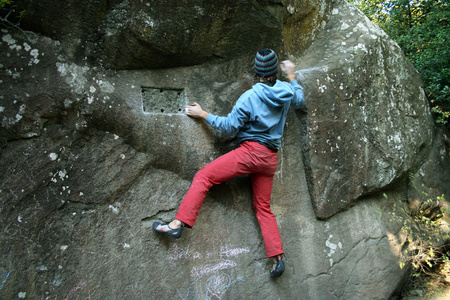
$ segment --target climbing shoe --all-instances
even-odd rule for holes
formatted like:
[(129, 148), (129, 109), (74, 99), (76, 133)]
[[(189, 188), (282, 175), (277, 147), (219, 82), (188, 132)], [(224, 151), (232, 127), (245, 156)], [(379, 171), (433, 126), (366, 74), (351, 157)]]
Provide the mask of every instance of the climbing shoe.
[(272, 278), (276, 278), (281, 276), (283, 273), (285, 269), (285, 265), (283, 260), (280, 257), (277, 262), (273, 264), (273, 267), (271, 271), (270, 270), (270, 275)]
[(181, 235), (183, 227), (181, 225), (180, 227), (176, 229), (172, 229), (169, 227), (169, 223), (162, 224), (161, 222), (155, 222), (154, 221), (153, 226), (154, 231), (162, 233), (176, 239), (178, 239)]

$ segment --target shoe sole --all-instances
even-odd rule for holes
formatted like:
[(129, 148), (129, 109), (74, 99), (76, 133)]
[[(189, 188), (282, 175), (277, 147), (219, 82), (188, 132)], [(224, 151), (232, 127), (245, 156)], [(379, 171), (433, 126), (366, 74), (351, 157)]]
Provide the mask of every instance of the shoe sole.
[(155, 222), (154, 224), (153, 222), (153, 230), (159, 233), (161, 233), (166, 235), (174, 239), (178, 239), (181, 236), (182, 230), (175, 234), (173, 234), (169, 231), (170, 232), (158, 230), (157, 228), (159, 225), (163, 225), (165, 224)]

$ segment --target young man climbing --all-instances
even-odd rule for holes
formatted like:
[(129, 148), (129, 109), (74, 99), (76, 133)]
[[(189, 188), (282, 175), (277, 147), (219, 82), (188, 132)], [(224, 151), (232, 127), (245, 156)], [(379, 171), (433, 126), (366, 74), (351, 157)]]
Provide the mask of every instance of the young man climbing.
[(195, 103), (185, 107), (185, 114), (190, 117), (203, 119), (214, 128), (229, 133), (235, 133), (240, 145), (238, 148), (218, 158), (206, 166), (196, 174), (190, 188), (185, 196), (173, 221), (165, 224), (158, 222), (153, 223), (154, 230), (175, 238), (179, 238), (184, 227), (193, 227), (206, 194), (213, 185), (218, 184), (240, 175), (251, 174), (251, 180), (253, 191), (253, 204), (264, 241), (267, 257), (274, 258), (274, 264), (270, 273), (270, 277), (280, 277), (286, 268), (282, 258), (284, 253), (280, 235), (275, 216), (271, 211), (270, 206), (273, 178), (277, 168), (277, 150), (280, 146), (287, 114), (289, 108), (302, 108), (305, 103), (302, 87), (297, 82), (294, 73), (294, 63), (285, 60), (280, 67), (289, 79), (289, 83), (277, 80), (278, 64), (278, 57), (272, 49), (262, 49), (257, 52), (255, 59), (255, 77), (258, 82), (249, 90), (242, 94), (229, 114), (225, 117), (217, 116), (204, 111), (199, 104)]

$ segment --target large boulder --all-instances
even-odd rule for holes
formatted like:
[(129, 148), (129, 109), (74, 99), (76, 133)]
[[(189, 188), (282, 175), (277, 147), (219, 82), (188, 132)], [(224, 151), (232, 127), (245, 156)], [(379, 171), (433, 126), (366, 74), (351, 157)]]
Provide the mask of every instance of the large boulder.
[(162, 0), (146, 2), (136, 0), (94, 1), (19, 1), (18, 5), (27, 11), (27, 17), (22, 22), (23, 27), (64, 42), (69, 46), (65, 50), (68, 55), (78, 62), (85, 58), (96, 64), (101, 64), (108, 68), (128, 69), (168, 68), (177, 66), (196, 65), (214, 58), (223, 58), (228, 59), (255, 51), (264, 45), (278, 49), (282, 46), (282, 17), (283, 8), (281, 0), (250, 1), (246, 0), (234, 1), (213, 1), (207, 4), (200, 0), (186, 1)]
[(408, 178), (409, 173), (415, 173), (423, 162), (430, 150), (434, 132), (434, 125), (429, 109), (420, 76), (403, 54), (399, 46), (377, 27), (357, 9), (349, 5), (343, 3), (333, 8), (332, 15), (326, 27), (316, 38), (305, 54), (297, 59), (299, 70), (296, 75), (304, 82), (307, 95), (307, 119), (305, 148), (304, 152), (310, 190), (317, 218), (325, 219), (350, 206), (357, 200)]
[(283, 15), (283, 36), (285, 51), (291, 55), (298, 56), (307, 48), (326, 25), (332, 9), (334, 5), (333, 1), (325, 0), (284, 0), (283, 2), (285, 7)]
[(228, 60), (244, 55), (252, 54), (262, 47), (269, 47), (279, 51), (286, 45), (289, 53), (301, 53), (312, 41), (325, 25), (332, 6), (331, 1), (277, 0), (253, 1), (246, 0), (232, 1), (216, 1), (206, 4), (199, 0), (189, 1), (160, 0), (147, 3), (135, 0), (61, 1), (35, 1), (17, 0), (16, 4), (27, 12), (27, 17), (20, 22), (22, 27), (63, 42), (65, 54), (77, 63), (86, 59), (92, 63), (115, 69), (149, 69), (196, 65), (212, 60)]
[[(436, 164), (448, 163), (448, 156), (439, 156), (445, 146), (424, 133), (433, 127), (416, 73), (392, 41), (345, 1), (241, 2), (243, 10), (259, 8), (253, 12), (232, 17), (240, 27), (251, 26), (271, 12), (274, 19), (263, 24), (280, 24), (258, 33), (260, 38), (274, 33), (273, 48), (287, 50), (279, 59), (289, 57), (297, 63), (297, 76), (303, 83), (307, 100), (306, 110), (289, 112), (272, 195), (272, 209), (277, 217), (286, 255), (287, 270), (280, 280), (269, 279), (270, 260), (266, 258), (259, 227), (251, 207), (250, 178), (243, 176), (212, 188), (205, 200), (195, 227), (185, 231), (179, 240), (166, 239), (150, 230), (153, 220), (172, 220), (196, 170), (236, 146), (233, 137), (213, 130), (204, 123), (187, 117), (180, 111), (184, 104), (197, 102), (208, 111), (223, 115), (229, 112), (237, 98), (252, 85), (252, 58), (256, 49), (269, 41), (242, 33), (247, 29), (237, 27), (219, 34), (241, 44), (244, 49), (229, 52), (218, 61), (212, 53), (185, 64), (179, 52), (167, 52), (167, 56), (144, 60), (139, 66), (134, 59), (157, 48), (170, 49), (169, 39), (147, 44), (133, 32), (133, 17), (121, 25), (122, 12), (136, 16), (159, 9), (154, 20), (169, 20), (184, 8), (190, 13), (176, 21), (180, 42), (188, 57), (194, 57), (195, 43), (183, 44), (188, 30), (205, 30), (203, 22), (191, 23), (192, 12), (211, 12), (211, 5), (184, 1), (170, 7), (118, 1), (55, 2), (51, 1), (30, 2), (29, 19), (23, 24), (37, 33), (11, 29), (1, 31), (0, 56), (0, 221), (2, 225), (0, 260), (0, 299), (142, 299), (214, 299), (387, 299), (398, 291), (409, 272), (397, 265), (402, 242), (398, 225), (389, 218), (394, 199), (406, 200), (409, 192), (405, 177), (410, 172), (427, 173)], [(296, 37), (295, 23), (291, 17), (310, 27)], [(124, 40), (133, 40), (143, 48), (127, 52)], [(118, 35), (109, 40), (101, 28), (115, 28)], [(214, 11), (225, 21), (234, 10), (230, 9)], [(152, 69), (168, 62), (176, 57), (175, 68)], [(172, 24), (166, 23), (159, 33), (170, 32)], [(115, 48), (122, 54), (121, 62), (112, 54)], [(204, 34), (204, 44), (210, 43), (209, 34)], [(94, 12), (100, 12), (98, 19), (91, 19)], [(433, 154), (426, 160), (425, 150)]]

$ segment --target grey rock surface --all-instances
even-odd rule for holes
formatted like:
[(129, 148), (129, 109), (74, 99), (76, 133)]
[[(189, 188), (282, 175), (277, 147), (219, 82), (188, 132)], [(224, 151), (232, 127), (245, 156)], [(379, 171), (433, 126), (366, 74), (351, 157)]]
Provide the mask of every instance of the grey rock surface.
[(23, 27), (65, 42), (65, 53), (75, 61), (80, 61), (86, 57), (93, 63), (116, 69), (142, 69), (165, 68), (200, 64), (214, 58), (232, 58), (238, 55), (248, 54), (248, 49), (257, 50), (264, 45), (279, 49), (282, 43), (282, 19), (283, 5), (281, 0), (247, 1), (249, 0), (229, 1), (218, 0), (206, 3), (199, 0), (184, 1), (162, 0), (148, 2), (139, 0), (61, 1), (56, 0), (39, 2), (17, 0), (18, 4), (29, 13), (22, 23)]
[[(435, 131), (421, 89), (420, 79), (396, 46), (358, 11), (342, 1), (257, 2), (268, 6), (255, 13), (257, 18), (265, 17), (264, 12), (276, 12), (274, 49), (298, 49), (280, 55), (297, 63), (297, 76), (303, 83), (307, 100), (307, 110), (289, 111), (272, 196), (272, 209), (277, 217), (286, 255), (287, 272), (278, 280), (270, 280), (271, 260), (266, 258), (259, 227), (251, 205), (250, 177), (244, 176), (212, 188), (205, 200), (195, 227), (185, 231), (178, 241), (154, 234), (150, 225), (156, 220), (168, 221), (173, 218), (194, 174), (203, 166), (236, 146), (232, 137), (213, 130), (204, 123), (186, 117), (177, 108), (184, 103), (198, 102), (206, 110), (223, 116), (228, 113), (241, 93), (251, 87), (253, 49), (219, 60), (207, 55), (188, 66), (178, 60), (174, 68), (153, 69), (152, 61), (143, 61), (141, 71), (125, 51), (122, 55), (127, 65), (119, 65), (112, 55), (84, 57), (73, 54), (84, 47), (99, 50), (125, 47), (119, 38), (107, 45), (99, 43), (97, 48), (84, 36), (93, 34), (107, 19), (85, 21), (79, 11), (73, 12), (69, 2), (49, 9), (65, 9), (73, 22), (71, 27), (56, 13), (31, 18), (27, 26), (36, 26), (36, 33), (5, 29), (1, 31), (0, 56), (0, 218), (1, 224), (0, 299), (309, 299), (387, 299), (398, 291), (409, 271), (398, 266), (401, 237), (398, 224), (391, 222), (392, 199), (407, 200), (410, 193), (405, 177), (409, 171), (421, 176), (438, 164), (448, 164), (448, 145), (433, 136)], [(314, 20), (304, 37), (310, 41), (304, 54), (298, 45), (300, 37), (281, 40), (289, 15), (309, 24), (302, 15), (301, 5), (309, 5)], [(130, 6), (134, 14), (150, 9), (132, 1), (96, 1), (82, 8), (88, 18), (94, 11), (102, 11), (102, 16), (118, 13), (117, 7)], [(229, 35), (246, 40), (255, 48), (261, 46), (237, 28)], [(81, 43), (73, 49), (73, 40), (64, 38), (64, 33), (73, 33)], [(245, 14), (238, 17), (240, 26), (255, 22)], [(173, 14), (161, 7), (159, 19), (164, 20)], [(121, 29), (124, 37), (135, 38), (130, 27)], [(207, 11), (210, 7), (199, 2), (196, 11)], [(182, 2), (179, 7), (195, 8), (196, 3)], [(187, 23), (180, 32), (202, 24)], [(250, 1), (244, 8), (259, 6)], [(418, 178), (426, 190), (429, 183)], [(151, 53), (153, 46), (143, 45)]]
[(305, 143), (305, 154), (313, 203), (317, 217), (326, 219), (337, 212), (350, 206), (359, 198), (371, 194), (407, 178), (410, 172), (415, 173), (426, 157), (431, 147), (434, 131), (434, 127), (420, 77), (411, 64), (407, 61), (398, 45), (389, 39), (387, 35), (369, 21), (360, 11), (345, 3), (333, 7), (332, 15), (326, 27), (317, 37), (305, 55), (298, 60), (298, 64), (301, 69), (297, 74), (306, 85), (308, 98), (307, 139)]

